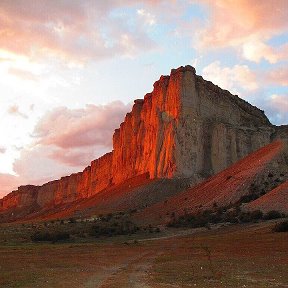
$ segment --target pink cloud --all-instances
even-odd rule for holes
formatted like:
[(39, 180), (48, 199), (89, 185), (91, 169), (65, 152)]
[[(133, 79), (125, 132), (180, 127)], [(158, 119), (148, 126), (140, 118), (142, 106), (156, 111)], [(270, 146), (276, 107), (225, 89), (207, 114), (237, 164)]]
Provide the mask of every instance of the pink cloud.
[(84, 108), (80, 109), (57, 108), (47, 113), (43, 118), (39, 120), (34, 132), (35, 141), (34, 145), (21, 150), (19, 159), (15, 160), (13, 168), (22, 180), (22, 184), (40, 184), (72, 173), (81, 171), (83, 168), (89, 165), (91, 161), (101, 156), (112, 149), (112, 136), (114, 131), (124, 119), (125, 114), (131, 109), (131, 104), (126, 105), (119, 101), (100, 106), (92, 105), (88, 105)]
[(68, 149), (55, 149), (48, 155), (50, 159), (54, 159), (56, 161), (64, 164), (65, 165), (73, 167), (84, 167), (88, 165), (91, 161), (92, 160), (98, 158), (98, 157), (104, 155), (107, 151), (111, 150), (97, 145), (93, 145), (95, 146), (90, 146), (89, 149), (78, 148)]
[(61, 148), (66, 148), (83, 147), (92, 145), (96, 145), (111, 148), (112, 142), (112, 133), (119, 125), (123, 120), (125, 115), (130, 108), (130, 105), (125, 105), (120, 101), (116, 101), (109, 104), (101, 106), (93, 105), (87, 105), (86, 108), (70, 110), (70, 109), (64, 107), (53, 110), (45, 115), (38, 123), (34, 132), (34, 136), (39, 139), (38, 143), (42, 145), (54, 145)]
[(19, 178), (19, 177), (10, 174), (6, 174), (0, 173), (0, 184), (1, 182), (0, 191), (0, 199), (7, 194), (12, 191), (17, 189), (21, 182)]
[(284, 66), (286, 67), (279, 67), (269, 71), (269, 72), (264, 73), (264, 78), (268, 83), (276, 85), (288, 86), (288, 67)]
[(217, 0), (213, 1), (205, 0), (202, 3), (206, 3), (210, 10), (211, 19), (206, 28), (200, 30), (199, 35), (200, 46), (207, 48), (215, 48), (234, 47), (240, 50), (244, 58), (252, 61), (259, 62), (262, 58), (272, 63), (274, 63), (283, 59), (287, 59), (288, 53), (288, 48), (284, 45), (278, 48), (273, 48), (265, 42), (276, 35), (280, 35), (286, 32), (288, 27), (287, 15), (288, 3), (286, 0), (271, 0), (267, 1), (257, 0), (253, 1), (247, 0), (231, 1), (233, 0)]
[[(130, 0), (122, 1), (71, 1), (67, 0), (61, 1), (56, 1), (52, 4), (50, 0), (28, 1), (21, 0), (9, 1), (3, 0), (0, 4), (0, 45), (2, 49), (18, 54), (25, 55), (31, 58), (51, 56), (55, 56), (68, 61), (85, 61), (89, 59), (101, 59), (118, 55), (125, 55), (151, 49), (155, 45), (146, 33), (141, 21), (133, 21), (134, 28), (130, 30), (131, 20), (129, 23), (129, 17), (113, 17), (111, 12), (118, 8), (135, 6), (135, 2)], [(128, 46), (126, 41), (123, 41), (123, 37), (129, 39)]]
[(68, 175), (74, 172), (77, 172), (81, 170), (79, 167), (72, 167), (50, 158), (51, 151), (53, 151), (51, 147), (41, 146), (36, 146), (28, 148), (22, 150), (18, 159), (16, 159), (13, 165), (13, 169), (17, 174), (21, 180), (21, 185), (32, 184), (36, 185), (38, 184), (42, 184), (48, 181), (59, 178), (62, 176)]
[(37, 81), (38, 79), (38, 77), (34, 74), (29, 71), (23, 70), (24, 69), (12, 68), (12, 67), (8, 69), (8, 73), (19, 78), (24, 79), (22, 80)]

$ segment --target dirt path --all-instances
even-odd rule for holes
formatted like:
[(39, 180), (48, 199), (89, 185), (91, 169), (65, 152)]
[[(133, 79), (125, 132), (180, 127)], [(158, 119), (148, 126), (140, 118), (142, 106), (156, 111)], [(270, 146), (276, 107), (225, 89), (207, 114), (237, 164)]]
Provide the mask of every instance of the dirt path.
[(154, 260), (162, 253), (153, 251), (151, 252), (141, 253), (141, 254), (129, 259), (130, 258), (125, 259), (122, 263), (109, 267), (105, 268), (97, 273), (93, 276), (89, 278), (87, 282), (84, 285), (85, 288), (110, 288), (114, 287), (145, 288), (150, 288), (148, 283), (149, 271), (152, 265)]

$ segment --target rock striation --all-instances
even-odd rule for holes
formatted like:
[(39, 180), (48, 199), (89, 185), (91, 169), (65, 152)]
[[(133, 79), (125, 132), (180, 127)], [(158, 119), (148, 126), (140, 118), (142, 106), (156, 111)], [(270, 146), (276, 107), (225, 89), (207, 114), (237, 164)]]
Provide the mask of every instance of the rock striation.
[(144, 99), (135, 100), (131, 113), (127, 113), (124, 121), (114, 133), (113, 138), (113, 151), (95, 160), (81, 172), (38, 186), (29, 185), (20, 187), (0, 200), (0, 211), (15, 208), (33, 206), (39, 209), (88, 198), (111, 186), (121, 183), (128, 179), (139, 175), (146, 174), (152, 179), (157, 178), (188, 178), (192, 185), (224, 169), (250, 153), (278, 138), (287, 138), (287, 126), (276, 127), (269, 122), (264, 112), (197, 75), (195, 69), (189, 66), (172, 69), (170, 76), (161, 76), (159, 80), (155, 82), (153, 91), (145, 95)]

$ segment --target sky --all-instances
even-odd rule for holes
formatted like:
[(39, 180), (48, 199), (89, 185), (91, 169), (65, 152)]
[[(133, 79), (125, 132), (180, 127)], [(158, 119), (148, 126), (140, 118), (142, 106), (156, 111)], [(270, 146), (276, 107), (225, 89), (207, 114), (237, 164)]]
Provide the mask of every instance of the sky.
[(198, 74), (265, 111), (271, 122), (278, 125), (288, 124), (288, 0), (148, 0), (144, 1), (116, 0), (0, 0), (0, 7), (0, 152), (0, 198), (23, 184), (41, 184), (81, 170), (94, 159), (112, 150), (112, 134), (130, 110), (134, 99), (143, 98), (145, 94), (152, 91), (153, 83), (163, 75), (169, 75), (171, 69), (186, 65), (194, 66)]

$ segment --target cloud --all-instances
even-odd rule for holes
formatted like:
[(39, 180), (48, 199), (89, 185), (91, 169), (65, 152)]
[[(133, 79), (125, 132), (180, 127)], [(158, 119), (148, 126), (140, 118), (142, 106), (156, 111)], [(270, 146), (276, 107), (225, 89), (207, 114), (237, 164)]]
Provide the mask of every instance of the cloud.
[(14, 161), (13, 169), (25, 183), (36, 184), (40, 184), (72, 173), (81, 171), (83, 168), (89, 165), (91, 161), (101, 156), (112, 149), (112, 136), (114, 131), (124, 119), (125, 114), (131, 109), (131, 104), (126, 105), (119, 101), (104, 105), (88, 105), (84, 108), (80, 109), (70, 109), (63, 107), (52, 110), (42, 117), (35, 128), (33, 135), (35, 140), (33, 144), (23, 149), (20, 153), (20, 158)]
[(14, 162), (13, 169), (19, 176), (23, 183), (40, 184), (72, 173), (81, 171), (84, 167), (89, 165), (92, 160), (102, 155), (111, 149), (112, 143), (111, 142), (114, 129), (123, 121), (125, 113), (130, 109), (130, 105), (124, 105), (122, 102), (118, 101), (103, 106), (89, 105), (82, 109), (78, 109), (58, 108), (47, 113), (38, 123), (34, 132), (35, 144), (22, 150), (19, 158)]
[(282, 60), (286, 60), (288, 57), (288, 45), (283, 45), (277, 48), (269, 46), (258, 39), (252, 39), (243, 44), (242, 49), (242, 54), (245, 59), (255, 62), (259, 63), (263, 58), (272, 64), (276, 63)]
[(277, 94), (273, 94), (272, 96), (267, 99), (265, 103), (267, 114), (270, 118), (272, 122), (279, 125), (286, 124), (288, 123), (288, 94), (283, 94), (281, 95)]
[(203, 68), (202, 73), (203, 77), (208, 80), (212, 81), (219, 86), (224, 89), (226, 89), (233, 93), (239, 94), (242, 91), (255, 91), (258, 87), (256, 76), (249, 68), (247, 65), (236, 65), (232, 67), (221, 67), (220, 61), (216, 61)]
[(16, 159), (13, 165), (13, 169), (17, 174), (21, 180), (21, 184), (33, 184), (35, 185), (44, 183), (70, 174), (74, 172), (79, 171), (79, 166), (78, 170), (69, 166), (65, 165), (50, 158), (51, 150), (52, 147), (42, 146), (38, 146), (30, 147), (22, 150), (18, 159)]
[(66, 149), (56, 149), (52, 150), (50, 154), (48, 156), (49, 158), (68, 166), (73, 167), (83, 167), (88, 166), (91, 161), (92, 160), (97, 158), (105, 154), (109, 149), (96, 145), (92, 145), (87, 149), (80, 148)]
[(8, 73), (19, 78), (23, 80), (34, 81), (38, 81), (38, 79), (37, 75), (34, 74), (29, 71), (28, 71), (21, 69), (11, 67), (8, 69)]
[[(36, 1), (29, 1), (19, 0), (11, 1), (5, 0), (0, 2), (0, 48), (18, 55), (25, 55), (33, 59), (45, 58), (51, 56), (59, 58), (68, 62), (75, 62), (93, 60), (97, 60), (114, 57), (116, 55), (123, 56), (134, 54), (144, 50), (149, 50), (155, 46), (155, 43), (150, 39), (137, 15), (127, 14), (121, 16), (117, 11), (124, 7), (136, 7), (135, 2), (130, 0), (118, 1), (96, 1), (92, 0), (82, 1), (73, 1), (69, 0), (57, 1), (42, 0)], [(143, 16), (146, 20), (151, 23), (153, 16), (146, 11)], [(123, 41), (123, 37), (130, 40), (128, 43), (134, 47), (131, 51), (127, 45), (127, 41)], [(158, 1), (154, 1), (156, 5)], [(144, 6), (145, 1), (142, 1)]]
[(263, 77), (266, 83), (268, 83), (274, 85), (288, 86), (288, 68), (287, 66), (281, 67), (283, 66), (276, 68), (273, 69), (263, 73)]
[(23, 113), (19, 111), (19, 106), (17, 105), (13, 105), (9, 107), (8, 112), (9, 114), (22, 117), (22, 118), (26, 119), (29, 117)]
[(19, 177), (9, 174), (0, 173), (0, 184), (1, 182), (0, 191), (0, 199), (7, 194), (12, 191), (17, 189), (21, 182), (21, 181), (19, 178)]
[(34, 137), (38, 138), (38, 144), (45, 145), (54, 145), (61, 148), (66, 148), (83, 147), (93, 145), (97, 145), (111, 148), (112, 142), (112, 133), (119, 125), (123, 120), (125, 115), (130, 108), (130, 105), (125, 105), (120, 101), (116, 101), (106, 105), (88, 105), (82, 109), (69, 109), (65, 107), (57, 108), (47, 113), (38, 123), (34, 131)]
[(288, 95), (281, 95), (273, 94), (271, 97), (270, 103), (272, 107), (283, 113), (288, 113)]
[(262, 59), (265, 59), (271, 63), (277, 62), (288, 57), (288, 53), (287, 44), (276, 48), (266, 44), (268, 40), (275, 36), (281, 35), (287, 31), (288, 25), (287, 17), (288, 3), (286, 0), (270, 0), (266, 1), (258, 0), (253, 1), (247, 0), (240, 0), (236, 1), (228, 0), (217, 0), (213, 1), (205, 0), (201, 3), (205, 3), (210, 10), (211, 17), (206, 27), (200, 30), (198, 34), (199, 46), (206, 49), (215, 48), (233, 47), (240, 50), (243, 57), (251, 61), (258, 62)]
[(150, 25), (148, 26), (152, 26), (156, 24), (156, 16), (148, 12), (144, 9), (138, 9), (137, 12), (138, 15), (144, 19), (145, 24)]

